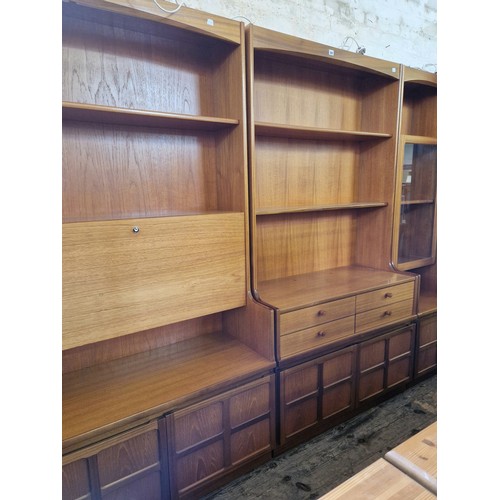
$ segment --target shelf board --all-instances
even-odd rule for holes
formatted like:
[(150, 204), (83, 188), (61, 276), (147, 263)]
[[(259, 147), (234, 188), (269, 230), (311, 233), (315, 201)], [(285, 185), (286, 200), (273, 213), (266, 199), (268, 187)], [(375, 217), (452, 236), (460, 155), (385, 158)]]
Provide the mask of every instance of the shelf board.
[(85, 104), (63, 101), (62, 106), (62, 115), (63, 119), (92, 122), (126, 125), (197, 130), (218, 130), (233, 127), (239, 125), (239, 120), (233, 119), (171, 113), (146, 110), (131, 109), (89, 104)]
[(402, 140), (406, 143), (422, 144), (437, 145), (437, 137), (433, 136), (427, 136), (415, 135), (403, 134), (402, 136)]
[(272, 369), (273, 364), (234, 338), (220, 333), (213, 333), (142, 353), (115, 360), (88, 368), (64, 374), (62, 380), (62, 431), (63, 449), (76, 448), (79, 443), (87, 442), (100, 434), (119, 426), (132, 425), (143, 418), (154, 418), (198, 396), (203, 396), (212, 390), (224, 390), (236, 385), (251, 376)]
[(368, 203), (355, 203), (339, 204), (325, 205), (309, 207), (310, 206), (302, 207), (285, 207), (267, 208), (257, 209), (256, 214), (257, 216), (285, 214), (290, 213), (304, 213), (311, 212), (334, 211), (342, 210), (363, 209), (387, 207), (385, 206), (389, 205), (385, 202), (372, 202)]
[(165, 210), (159, 211), (149, 213), (145, 211), (138, 211), (124, 212), (117, 214), (109, 214), (101, 216), (84, 217), (70, 216), (63, 216), (62, 223), (64, 224), (69, 223), (92, 222), (115, 221), (141, 219), (149, 219), (167, 217), (180, 217), (203, 216), (210, 216), (219, 215), (222, 217), (229, 214), (239, 213), (244, 214), (240, 211), (225, 211), (209, 210), (205, 211), (197, 210)]
[(416, 205), (433, 204), (435, 200), (431, 199), (422, 199), (420, 200), (415, 200), (401, 201), (401, 205)]
[(318, 140), (353, 141), (365, 141), (377, 139), (387, 139), (392, 137), (392, 134), (368, 132), (339, 130), (326, 128), (301, 126), (262, 122), (255, 122), (255, 134), (258, 136), (266, 136), (295, 139)]
[(377, 289), (385, 286), (407, 282), (413, 280), (411, 276), (393, 272), (358, 266), (347, 266), (270, 280), (258, 283), (257, 292), (261, 300), (283, 312), (288, 312), (306, 306), (310, 306), (356, 294)]

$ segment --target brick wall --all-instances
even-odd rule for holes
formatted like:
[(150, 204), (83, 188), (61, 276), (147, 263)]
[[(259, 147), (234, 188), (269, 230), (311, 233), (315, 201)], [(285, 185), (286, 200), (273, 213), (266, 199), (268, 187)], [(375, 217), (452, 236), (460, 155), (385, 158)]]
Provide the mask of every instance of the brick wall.
[(388, 60), (433, 72), (437, 71), (436, 62), (437, 0), (185, 0), (187, 6), (231, 18), (236, 18), (248, 24), (246, 18), (254, 24), (348, 50), (356, 50), (356, 43), (345, 37), (352, 37), (361, 45), (365, 47), (367, 55)]

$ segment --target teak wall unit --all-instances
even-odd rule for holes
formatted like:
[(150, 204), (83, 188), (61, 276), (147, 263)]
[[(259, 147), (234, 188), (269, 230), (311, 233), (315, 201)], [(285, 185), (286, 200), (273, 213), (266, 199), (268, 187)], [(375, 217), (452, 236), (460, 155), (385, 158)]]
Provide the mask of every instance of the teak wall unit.
[(133, 491), (148, 491), (150, 499), (188, 496), (210, 487), (236, 470), (271, 457), (275, 432), (273, 316), (270, 309), (254, 301), (250, 293), (248, 225), (248, 203), (243, 24), (184, 7), (171, 17), (146, 0), (86, 0), (63, 3), (63, 104), (63, 366), (62, 435), (65, 497), (134, 498)]
[(393, 241), (393, 264), (397, 270), (409, 270), (419, 276), (418, 315), (415, 377), (419, 377), (436, 370), (437, 362), (437, 260), (436, 256), (437, 238), (436, 228), (437, 208), (437, 76), (423, 71), (403, 66), (402, 71), (401, 116), (397, 178), (395, 193), (395, 215)]
[[(291, 434), (310, 425), (319, 430), (328, 416), (358, 407), (371, 391), (372, 377), (363, 375), (364, 342), (377, 335), (392, 335), (391, 331), (402, 325), (408, 325), (405, 347), (401, 352), (406, 366), (394, 380), (386, 374), (390, 355), (385, 346), (376, 365), (383, 368), (378, 394), (391, 388), (395, 379), (402, 383), (411, 380), (414, 327), (410, 324), (416, 314), (415, 291), (417, 284), (414, 274), (393, 271), (390, 265), (400, 90), (400, 65), (364, 56), (250, 25), (247, 29), (247, 94), (249, 121), (249, 158), (251, 197), (251, 229), (252, 285), (255, 298), (275, 310), (276, 354), (280, 376), (280, 445), (287, 446)], [(329, 386), (342, 380), (326, 381), (328, 372), (341, 358), (347, 363), (342, 371), (346, 382), (338, 394), (346, 402), (334, 411), (327, 411)], [(349, 350), (344, 357), (335, 351), (345, 347)], [(329, 358), (321, 357), (330, 351), (335, 353)]]
[(435, 261), (417, 269), (395, 264), (401, 173), (396, 174), (397, 151), (405, 135), (432, 143), (432, 76), (391, 63), (252, 26), (245, 31), (244, 24), (185, 7), (170, 15), (160, 10), (149, 0), (72, 0), (63, 2), (63, 135), (63, 437), (63, 498), (167, 499), (197, 497), (293, 445), (401, 389), (413, 379), (435, 369)]

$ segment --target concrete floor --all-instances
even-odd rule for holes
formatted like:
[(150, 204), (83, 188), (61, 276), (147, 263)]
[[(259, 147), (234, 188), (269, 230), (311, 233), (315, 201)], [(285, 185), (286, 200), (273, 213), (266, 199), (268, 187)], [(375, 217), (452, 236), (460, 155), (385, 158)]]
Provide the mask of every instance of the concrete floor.
[(437, 376), (434, 375), (375, 407), (331, 429), (307, 442), (281, 455), (203, 498), (205, 500), (265, 499), (276, 500), (316, 499), (381, 457), (388, 451), (437, 420)]

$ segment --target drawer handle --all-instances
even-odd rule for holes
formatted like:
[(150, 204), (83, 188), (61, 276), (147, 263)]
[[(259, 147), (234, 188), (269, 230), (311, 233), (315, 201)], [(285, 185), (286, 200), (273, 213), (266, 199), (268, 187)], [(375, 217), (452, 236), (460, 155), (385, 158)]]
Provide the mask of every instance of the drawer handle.
[(387, 298), (392, 298), (393, 296), (394, 295), (390, 292), (386, 292), (384, 297)]
[(393, 315), (392, 314), (392, 312), (390, 311), (385, 311), (383, 314), (384, 317), (389, 316)]
[(325, 331), (318, 331), (317, 336), (321, 337), (325, 337), (326, 333)]
[(138, 226), (134, 226), (132, 229), (132, 232), (135, 233), (139, 233), (140, 230)]
[(324, 316), (328, 313), (324, 310), (319, 310), (317, 313), (318, 316)]

